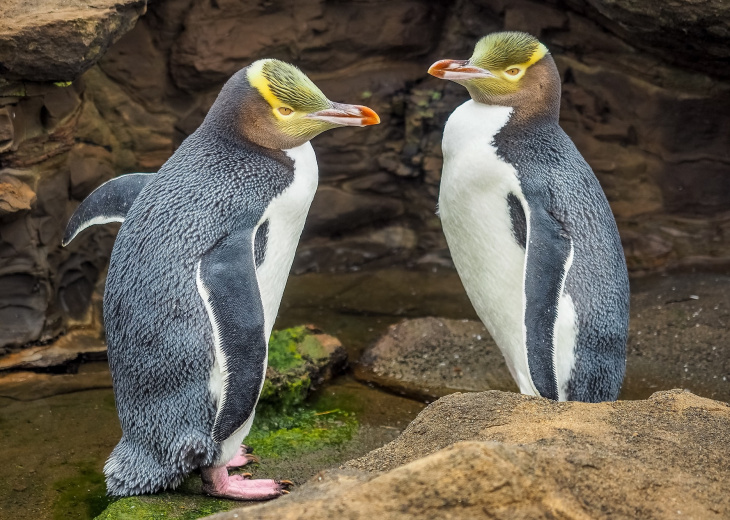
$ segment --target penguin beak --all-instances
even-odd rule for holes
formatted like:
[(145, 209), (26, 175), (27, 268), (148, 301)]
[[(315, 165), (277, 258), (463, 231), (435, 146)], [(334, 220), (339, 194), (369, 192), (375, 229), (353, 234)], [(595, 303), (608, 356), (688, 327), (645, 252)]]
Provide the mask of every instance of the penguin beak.
[(309, 114), (305, 118), (315, 119), (339, 126), (366, 126), (379, 124), (380, 119), (376, 112), (365, 106), (341, 104), (333, 102), (330, 108)]
[(461, 81), (482, 78), (495, 78), (496, 76), (489, 71), (469, 64), (469, 60), (451, 60), (445, 59), (436, 62), (429, 68), (428, 73), (438, 78), (453, 81)]

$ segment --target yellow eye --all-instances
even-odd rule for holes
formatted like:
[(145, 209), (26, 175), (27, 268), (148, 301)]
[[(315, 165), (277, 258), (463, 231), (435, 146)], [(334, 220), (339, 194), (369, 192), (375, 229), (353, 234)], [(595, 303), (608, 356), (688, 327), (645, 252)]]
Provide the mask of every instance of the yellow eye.
[(516, 67), (514, 67), (509, 69), (508, 69), (505, 71), (507, 75), (515, 76), (519, 74), (520, 73), (520, 69)]
[(286, 107), (281, 107), (277, 109), (279, 113), (286, 116), (291, 114), (294, 111), (290, 108)]

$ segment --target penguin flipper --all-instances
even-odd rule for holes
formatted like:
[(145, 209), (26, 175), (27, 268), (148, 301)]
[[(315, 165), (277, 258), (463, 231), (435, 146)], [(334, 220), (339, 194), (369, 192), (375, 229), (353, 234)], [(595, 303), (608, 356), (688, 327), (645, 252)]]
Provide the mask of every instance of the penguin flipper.
[(154, 178), (155, 173), (132, 173), (119, 176), (106, 182), (94, 190), (78, 207), (69, 221), (62, 242), (64, 247), (70, 243), (81, 231), (93, 225), (114, 222), (123, 222), (130, 207), (143, 188)]
[(573, 256), (573, 248), (571, 239), (560, 222), (546, 208), (543, 200), (532, 200), (528, 198), (529, 210), (529, 221), (527, 232), (524, 281), (525, 301), (524, 313), (525, 339), (530, 376), (535, 387), (541, 396), (555, 400), (559, 399), (555, 356), (555, 337), (557, 328), (559, 303)]
[(222, 374), (222, 390), (211, 438), (216, 442), (221, 442), (228, 438), (248, 420), (255, 408), (264, 378), (268, 343), (265, 333), (265, 318), (255, 268), (254, 239), (254, 229), (248, 228), (227, 235), (202, 257), (198, 265), (196, 281), (214, 330), (215, 356)]

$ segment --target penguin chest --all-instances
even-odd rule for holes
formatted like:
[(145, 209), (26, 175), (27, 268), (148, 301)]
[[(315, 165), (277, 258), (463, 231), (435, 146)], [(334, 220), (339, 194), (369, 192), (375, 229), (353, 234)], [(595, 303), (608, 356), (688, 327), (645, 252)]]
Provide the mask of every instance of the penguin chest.
[(314, 151), (309, 142), (299, 147), (285, 151), (294, 163), (294, 177), (292, 183), (281, 193), (270, 202), (258, 223), (258, 227), (265, 226), (265, 237), (262, 241), (261, 261), (256, 270), (258, 283), (264, 311), (266, 337), (269, 337), (277, 315), (280, 303), (306, 217), (317, 187), (318, 179), (318, 168)]
[(530, 377), (523, 328), (525, 250), (513, 223), (514, 209), (510, 212), (510, 205), (521, 205), (528, 218), (529, 214), (516, 172), (513, 166), (499, 158), (492, 139), (508, 121), (512, 111), (510, 107), (491, 106), (469, 101), (458, 108), (448, 120), (443, 137), (444, 164), (439, 197), (439, 211), (443, 228), (452, 257), (466, 291), (479, 316), (502, 351), (512, 374), (523, 392), (536, 393)]

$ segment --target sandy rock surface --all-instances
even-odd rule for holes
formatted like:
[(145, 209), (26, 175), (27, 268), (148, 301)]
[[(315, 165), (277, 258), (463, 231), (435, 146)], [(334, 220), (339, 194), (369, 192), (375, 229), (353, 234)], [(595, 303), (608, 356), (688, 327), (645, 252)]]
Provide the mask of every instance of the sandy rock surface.
[(276, 519), (314, 518), (323, 519), (473, 518), (536, 519), (642, 518), (647, 519), (688, 518), (726, 518), (730, 513), (730, 484), (727, 477), (730, 460), (726, 447), (730, 441), (730, 405), (677, 390), (656, 393), (649, 400), (594, 404), (562, 403), (498, 391), (449, 395), (426, 408), (395, 441), (345, 465), (344, 469), (322, 473), (288, 497), (258, 506), (211, 516), (216, 520), (239, 518)]

